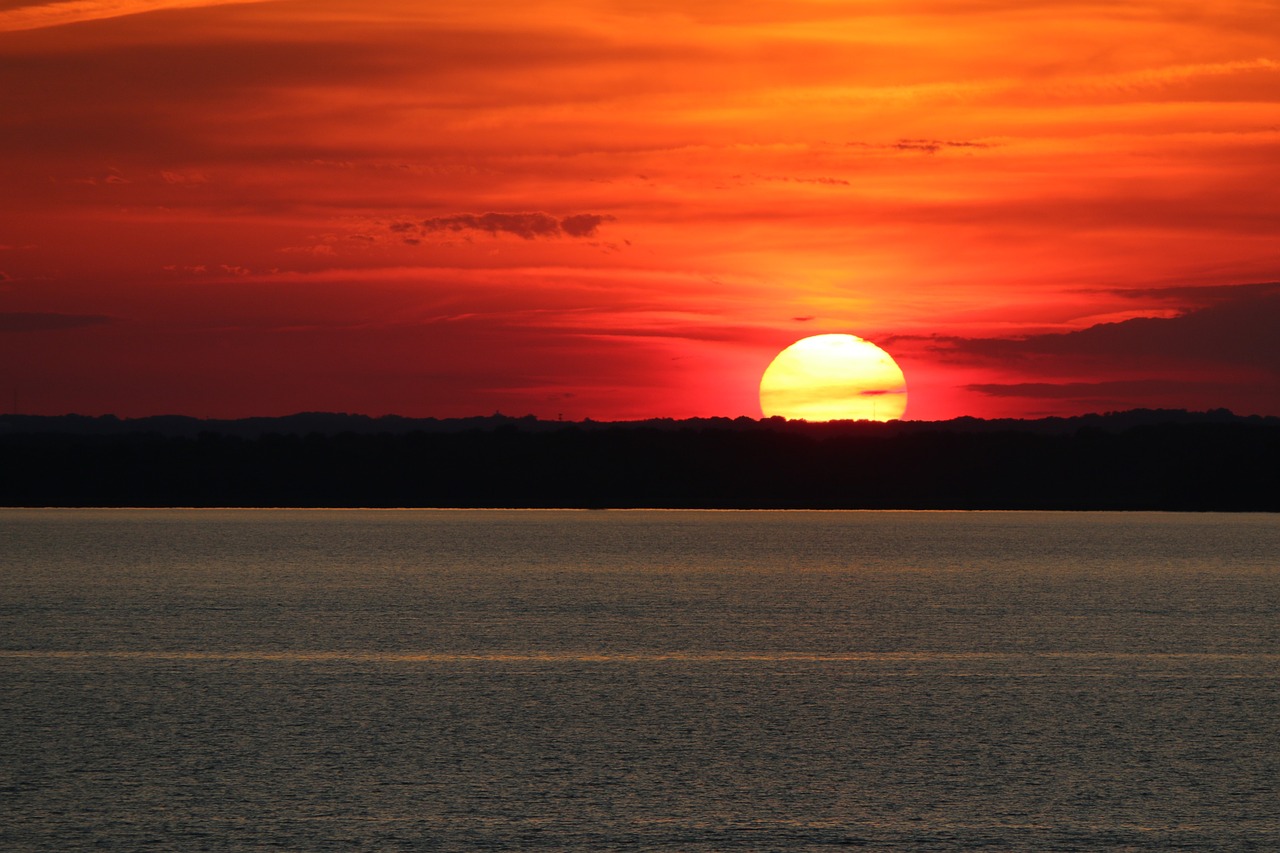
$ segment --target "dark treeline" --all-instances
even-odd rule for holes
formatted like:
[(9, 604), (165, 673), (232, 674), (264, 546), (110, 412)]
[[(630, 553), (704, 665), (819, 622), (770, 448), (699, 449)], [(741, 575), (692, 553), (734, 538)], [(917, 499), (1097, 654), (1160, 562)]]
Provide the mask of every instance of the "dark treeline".
[(97, 419), (0, 418), (0, 504), (11, 506), (666, 507), (775, 508), (1280, 510), (1280, 421), (1215, 413), (1146, 412), (1041, 421), (961, 421), (896, 424), (813, 424), (727, 419), (619, 424), (571, 424), (494, 416), (434, 429), (313, 431), (217, 428), (234, 422), (198, 422), (205, 428), (192, 433), (187, 420), (176, 430), (124, 428), (131, 422), (108, 419), (105, 429), (89, 429)]
[(1280, 424), (1279, 418), (1239, 417), (1224, 409), (1203, 412), (1139, 409), (1122, 412), (1031, 420), (960, 418), (944, 422), (896, 421), (887, 423), (842, 421), (813, 424), (776, 418), (763, 419), (714, 417), (679, 420), (664, 418), (624, 422), (585, 421), (572, 423), (536, 419), (533, 415), (514, 417), (501, 414), (455, 419), (411, 418), (393, 415), (374, 417), (359, 414), (308, 412), (280, 417), (257, 417), (231, 420), (205, 419), (176, 415), (123, 419), (113, 416), (64, 415), (60, 416), (0, 415), (0, 436), (22, 433), (49, 433), (90, 435), (122, 435), (145, 434), (196, 437), (206, 433), (253, 438), (269, 435), (338, 435), (344, 433), (369, 435), (490, 431), (509, 425), (523, 432), (556, 432), (571, 426), (586, 431), (647, 428), (663, 431), (684, 431), (692, 429), (787, 432), (823, 437), (855, 435), (868, 436), (904, 435), (943, 430), (951, 432), (1029, 432), (1039, 434), (1068, 434), (1086, 428), (1115, 432), (1141, 425), (1227, 423)]

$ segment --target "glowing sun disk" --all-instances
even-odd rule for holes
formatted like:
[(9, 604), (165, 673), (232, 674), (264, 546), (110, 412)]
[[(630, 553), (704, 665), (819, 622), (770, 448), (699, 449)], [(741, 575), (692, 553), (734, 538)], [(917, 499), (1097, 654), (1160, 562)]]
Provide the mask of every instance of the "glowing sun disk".
[(900, 368), (889, 354), (871, 342), (850, 334), (824, 334), (801, 339), (778, 354), (763, 374), (760, 384), (760, 404), (764, 415), (812, 421), (844, 420), (891, 420), (901, 418), (906, 409), (907, 397), (905, 378)]

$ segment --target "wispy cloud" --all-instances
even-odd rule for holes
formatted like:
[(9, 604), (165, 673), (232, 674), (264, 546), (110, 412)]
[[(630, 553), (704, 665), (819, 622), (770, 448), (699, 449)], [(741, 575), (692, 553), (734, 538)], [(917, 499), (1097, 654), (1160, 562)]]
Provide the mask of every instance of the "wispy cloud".
[(31, 4), (0, 12), (0, 32), (38, 29), (103, 19), (114, 18), (163, 10), (269, 2), (272, 0), (66, 0), (62, 2)]
[(971, 149), (989, 148), (992, 144), (983, 142), (927, 139), (900, 139), (890, 147), (898, 150), (919, 152), (929, 154), (935, 154), (941, 150), (950, 148)]
[(614, 220), (613, 216), (598, 214), (577, 214), (559, 217), (543, 212), (528, 212), (508, 213), (489, 212), (480, 214), (465, 213), (431, 218), (420, 221), (397, 221), (388, 227), (408, 241), (432, 232), (458, 232), (475, 231), (492, 235), (507, 234), (530, 240), (562, 237), (583, 238), (594, 237), (603, 223)]

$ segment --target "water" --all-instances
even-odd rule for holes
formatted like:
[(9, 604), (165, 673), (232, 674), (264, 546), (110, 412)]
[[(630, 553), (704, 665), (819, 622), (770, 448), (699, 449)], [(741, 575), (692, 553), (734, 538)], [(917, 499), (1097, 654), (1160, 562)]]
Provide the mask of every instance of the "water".
[(0, 848), (7, 850), (832, 850), (1275, 850), (1280, 840), (1280, 517), (1263, 515), (773, 512), (184, 511), (0, 511)]

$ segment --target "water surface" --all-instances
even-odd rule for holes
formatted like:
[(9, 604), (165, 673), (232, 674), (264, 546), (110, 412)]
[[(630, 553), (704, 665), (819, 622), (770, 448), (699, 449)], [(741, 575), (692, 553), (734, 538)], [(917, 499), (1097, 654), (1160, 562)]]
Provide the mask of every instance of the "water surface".
[(1280, 519), (1269, 515), (803, 512), (313, 511), (4, 511), (0, 511), (0, 782), (8, 817), (0, 826), (4, 849), (819, 850), (848, 845), (876, 849), (1273, 849), (1280, 846)]

